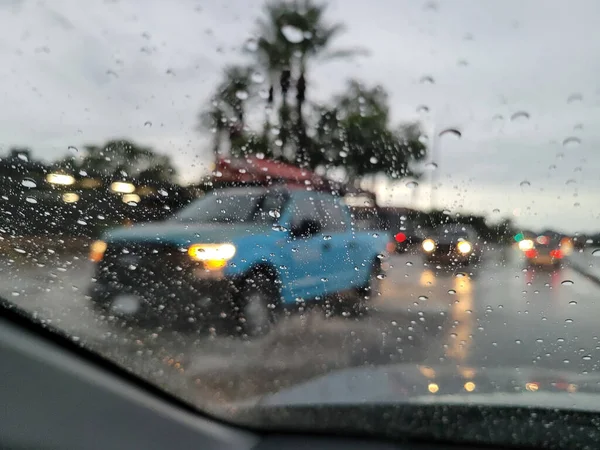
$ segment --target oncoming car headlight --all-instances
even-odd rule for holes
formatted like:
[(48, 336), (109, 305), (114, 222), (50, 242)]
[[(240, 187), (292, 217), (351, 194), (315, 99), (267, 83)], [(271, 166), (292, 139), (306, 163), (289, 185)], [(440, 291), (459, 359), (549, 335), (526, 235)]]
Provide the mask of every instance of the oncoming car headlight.
[(427, 252), (432, 252), (436, 247), (436, 246), (435, 242), (431, 239), (427, 239), (423, 241), (422, 246), (423, 250)]
[(457, 243), (457, 248), (460, 253), (465, 254), (470, 253), (472, 249), (472, 247), (470, 243), (466, 241), (461, 241)]
[(189, 247), (187, 252), (191, 259), (195, 261), (203, 262), (206, 269), (211, 270), (219, 270), (226, 266), (228, 260), (230, 260), (236, 254), (236, 247), (231, 244), (194, 244)]

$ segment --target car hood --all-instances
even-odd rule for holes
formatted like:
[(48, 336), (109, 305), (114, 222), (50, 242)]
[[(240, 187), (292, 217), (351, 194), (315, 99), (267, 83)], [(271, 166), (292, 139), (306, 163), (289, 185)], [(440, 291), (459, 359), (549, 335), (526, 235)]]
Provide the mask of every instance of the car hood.
[(111, 230), (104, 235), (102, 239), (110, 243), (119, 242), (147, 242), (171, 244), (185, 246), (193, 242), (214, 243), (229, 242), (237, 238), (267, 233), (271, 230), (270, 226), (249, 224), (209, 224), (185, 223), (173, 221), (167, 221), (158, 223), (149, 223), (115, 229)]
[(253, 399), (250, 403), (263, 407), (334, 405), (379, 404), (392, 403), (490, 405), (580, 409), (599, 411), (599, 398), (592, 394), (600, 394), (600, 376), (535, 368), (499, 368), (479, 369), (468, 367), (444, 366), (435, 367), (413, 364), (396, 364), (383, 366), (343, 369), (268, 395)]

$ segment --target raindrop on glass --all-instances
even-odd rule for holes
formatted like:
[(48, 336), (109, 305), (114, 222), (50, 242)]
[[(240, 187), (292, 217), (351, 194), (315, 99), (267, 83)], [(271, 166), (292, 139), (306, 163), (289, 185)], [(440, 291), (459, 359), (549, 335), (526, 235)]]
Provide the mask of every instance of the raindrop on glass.
[(152, 127), (152, 123), (151, 121), (147, 121), (143, 124), (145, 125), (143, 126), (147, 128)]
[(243, 90), (240, 90), (235, 93), (236, 97), (241, 100), (246, 100), (248, 97), (249, 96), (247, 91)]
[(516, 122), (523, 122), (527, 121), (530, 117), (529, 113), (525, 111), (520, 111), (513, 113), (510, 118), (511, 121)]
[(36, 204), (38, 203), (37, 199), (36, 199), (32, 197), (26, 197), (25, 201), (32, 204)]
[(449, 136), (455, 138), (461, 138), (463, 133), (459, 130), (455, 128), (449, 128), (444, 130), (443, 130), (439, 133), (439, 137)]
[(410, 189), (414, 189), (418, 187), (418, 183), (415, 181), (411, 181), (407, 183), (406, 182), (406, 187)]
[(426, 76), (422, 76), (419, 81), (422, 84), (434, 84), (435, 82), (434, 78), (433, 77), (429, 75), (424, 75)]
[(531, 185), (531, 183), (529, 181), (525, 180), (520, 183), (520, 187), (530, 187)]
[(561, 285), (568, 286), (570, 286), (574, 284), (575, 283), (571, 280), (565, 280), (561, 282)]
[(428, 297), (423, 295), (422, 295), (418, 297), (418, 300), (423, 301), (427, 301), (428, 299)]
[(577, 137), (573, 136), (572, 136), (565, 138), (562, 143), (564, 147), (569, 148), (573, 148), (578, 147), (581, 143), (581, 139)]
[(303, 32), (299, 29), (291, 25), (285, 25), (281, 28), (281, 32), (288, 42), (293, 43), (299, 43), (303, 41), (305, 37)]
[(567, 99), (567, 103), (572, 103), (579, 102), (583, 101), (583, 97), (581, 93), (571, 93)]
[(26, 178), (21, 181), (21, 185), (28, 188), (34, 188), (38, 185), (36, 183), (33, 179), (27, 178)]
[(453, 295), (457, 294), (456, 293), (456, 290), (450, 289), (449, 291), (448, 289), (448, 294)]
[(257, 51), (258, 47), (258, 43), (256, 39), (252, 38), (248, 38), (250, 39), (247, 39), (244, 45), (245, 50), (250, 51), (248, 52), (253, 52)]

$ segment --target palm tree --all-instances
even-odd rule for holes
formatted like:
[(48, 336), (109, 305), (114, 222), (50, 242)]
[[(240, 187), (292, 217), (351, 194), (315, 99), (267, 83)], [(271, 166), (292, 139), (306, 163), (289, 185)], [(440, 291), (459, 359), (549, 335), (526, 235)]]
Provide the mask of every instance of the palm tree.
[(292, 76), (295, 76), (296, 98), (296, 134), (300, 152), (304, 152), (307, 142), (303, 110), (306, 102), (307, 74), (307, 67), (309, 60), (322, 59), (347, 58), (362, 52), (358, 49), (327, 51), (333, 39), (344, 30), (343, 24), (330, 24), (325, 21), (326, 5), (316, 4), (310, 0), (294, 1), (277, 0), (266, 5), (265, 10), (265, 19), (259, 20), (258, 61), (269, 73), (270, 84), (268, 101), (271, 107), (273, 105), (275, 80), (279, 75), (282, 100), (282, 107), (280, 111), (280, 124), (284, 135), (279, 138), (285, 143), (285, 139), (290, 126), (290, 112), (287, 107), (289, 89), (292, 83)]
[(248, 102), (254, 94), (252, 79), (253, 68), (249, 66), (230, 65), (225, 68), (223, 81), (219, 84), (207, 110), (200, 114), (200, 127), (209, 129), (214, 132), (213, 145), (213, 154), (216, 159), (220, 158), (223, 133), (228, 132), (231, 148), (238, 146), (242, 140), (246, 124), (245, 108)]

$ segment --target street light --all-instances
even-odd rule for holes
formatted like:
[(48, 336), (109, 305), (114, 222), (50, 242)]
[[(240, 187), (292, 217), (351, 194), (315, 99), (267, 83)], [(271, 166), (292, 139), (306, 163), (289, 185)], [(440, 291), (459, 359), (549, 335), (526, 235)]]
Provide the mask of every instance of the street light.
[(75, 178), (71, 175), (59, 173), (49, 173), (46, 177), (46, 181), (51, 184), (60, 185), (71, 185), (75, 183)]

